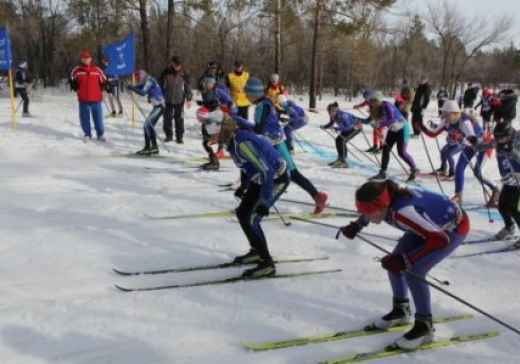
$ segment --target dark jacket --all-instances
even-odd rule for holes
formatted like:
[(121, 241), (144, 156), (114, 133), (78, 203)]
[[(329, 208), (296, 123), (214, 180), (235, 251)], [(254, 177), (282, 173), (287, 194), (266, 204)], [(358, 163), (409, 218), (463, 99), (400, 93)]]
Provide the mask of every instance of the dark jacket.
[(426, 109), (429, 103), (431, 94), (431, 90), (430, 86), (428, 82), (419, 85), (416, 90), (411, 109), (412, 112), (419, 112), (424, 109)]
[(496, 106), (492, 107), (492, 112), (493, 110), (495, 120), (499, 120), (504, 119), (504, 121), (510, 121), (516, 118), (516, 105), (518, 100), (518, 96), (514, 92), (509, 94), (501, 95), (500, 102), (495, 104)]
[(465, 107), (473, 107), (475, 101), (477, 97), (477, 89), (474, 87), (470, 87), (464, 92), (463, 101)]
[(191, 101), (193, 96), (190, 81), (191, 81), (189, 75), (182, 69), (177, 71), (170, 67), (166, 67), (162, 72), (157, 81), (161, 88), (166, 103), (176, 105), (182, 104), (186, 101)]

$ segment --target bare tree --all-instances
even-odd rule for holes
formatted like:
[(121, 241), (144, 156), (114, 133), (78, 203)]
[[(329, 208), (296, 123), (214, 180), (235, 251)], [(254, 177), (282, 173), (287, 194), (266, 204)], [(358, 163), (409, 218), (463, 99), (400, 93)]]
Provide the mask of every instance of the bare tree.
[(438, 36), (442, 53), (442, 70), (441, 83), (446, 85), (447, 75), (451, 74), (451, 97), (454, 97), (455, 91), (455, 87), (459, 80), (469, 60), (485, 47), (498, 43), (504, 40), (513, 23), (512, 18), (506, 15), (499, 18), (491, 20), (487, 14), (475, 17), (471, 19), (467, 19), (459, 12), (455, 8), (454, 4), (445, 0), (440, 4), (434, 5), (428, 4), (428, 14), (424, 17), (430, 26), (433, 33)]

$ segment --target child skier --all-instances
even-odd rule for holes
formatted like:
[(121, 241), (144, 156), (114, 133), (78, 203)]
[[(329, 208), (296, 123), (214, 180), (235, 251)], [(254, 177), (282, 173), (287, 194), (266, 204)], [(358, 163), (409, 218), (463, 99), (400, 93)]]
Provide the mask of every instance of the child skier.
[(157, 144), (157, 136), (154, 128), (163, 113), (164, 107), (164, 100), (162, 91), (156, 80), (148, 75), (145, 71), (137, 69), (135, 73), (135, 78), (139, 84), (135, 85), (127, 84), (127, 89), (135, 92), (142, 96), (148, 95), (149, 101), (152, 104), (153, 108), (143, 124), (145, 143), (144, 148), (136, 153), (138, 155), (155, 155), (160, 153)]
[(416, 310), (414, 327), (393, 344), (405, 350), (414, 350), (425, 344), (432, 342), (433, 338), (432, 312), (429, 286), (424, 282), (428, 272), (457, 248), (465, 238), (469, 231), (469, 220), (465, 212), (456, 204), (443, 195), (425, 190), (401, 188), (390, 179), (383, 182), (369, 181), (358, 188), (355, 195), (357, 211), (362, 214), (358, 219), (339, 229), (348, 239), (354, 239), (359, 232), (370, 223), (379, 224), (383, 221), (404, 232), (393, 251), (381, 259), (381, 266), (387, 270), (393, 297), (393, 309), (386, 315), (372, 323), (368, 328), (374, 330), (386, 329), (393, 326), (408, 324), (411, 314), (408, 291), (410, 291)]
[(300, 129), (308, 124), (308, 117), (305, 112), (304, 109), (291, 100), (287, 100), (287, 96), (280, 94), (277, 98), (278, 104), (280, 105), (282, 114), (280, 116), (280, 120), (283, 121), (284, 113), (288, 118), (286, 120), (285, 125), (283, 129), (286, 139), (285, 141), (289, 150), (291, 154), (294, 154), (293, 136), (293, 132)]
[(346, 160), (348, 152), (347, 143), (361, 132), (360, 124), (360, 120), (353, 115), (345, 111), (340, 110), (337, 102), (333, 103), (328, 105), (327, 109), (330, 119), (329, 123), (320, 126), (320, 129), (325, 130), (330, 129), (334, 124), (338, 125), (335, 128), (338, 134), (335, 140), (336, 148), (338, 155), (337, 160), (328, 164), (334, 168), (348, 168), (349, 166), (347, 160)]

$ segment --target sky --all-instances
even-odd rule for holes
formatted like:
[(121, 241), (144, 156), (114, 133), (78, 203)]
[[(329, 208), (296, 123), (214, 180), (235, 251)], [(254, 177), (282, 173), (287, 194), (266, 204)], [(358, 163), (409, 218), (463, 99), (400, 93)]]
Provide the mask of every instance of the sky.
[[(517, 46), (520, 46), (520, 14), (518, 10), (520, 6), (520, 1), (516, 0), (501, 0), (496, 2), (488, 0), (448, 0), (449, 2), (454, 4), (460, 12), (464, 12), (465, 16), (469, 19), (482, 16), (482, 14), (486, 14), (489, 18), (490, 21), (495, 21), (503, 15), (510, 15), (514, 23), (510, 32), (509, 31), (510, 41), (514, 41)], [(440, 2), (437, 0), (404, 0), (404, 2), (410, 5), (410, 7), (415, 9), (420, 12), (427, 12), (427, 4), (436, 4)]]
[[(129, 277), (119, 276), (111, 270), (159, 269), (226, 262), (249, 248), (235, 217), (175, 219), (157, 220), (144, 215), (171, 216), (228, 210), (238, 205), (231, 191), (219, 192), (219, 184), (235, 181), (239, 174), (230, 159), (223, 159), (221, 172), (200, 172), (195, 167), (204, 160), (200, 131), (193, 107), (186, 110), (185, 145), (168, 144), (169, 152), (160, 144), (161, 156), (150, 158), (127, 157), (143, 147), (142, 117), (139, 113), (132, 129), (130, 98), (123, 92), (124, 118), (105, 119), (107, 142), (82, 143), (76, 95), (65, 87), (61, 90), (50, 88), (31, 90), (30, 118), (19, 118), (17, 132), (12, 131), (7, 92), (0, 90), (0, 188), (2, 192), (0, 215), (0, 363), (14, 364), (144, 364), (289, 364), (315, 364), (322, 360), (382, 348), (404, 333), (396, 332), (313, 345), (254, 353), (240, 346), (241, 340), (256, 343), (358, 329), (389, 311), (392, 298), (386, 273), (375, 260), (384, 254), (361, 240), (334, 239), (337, 229), (295, 221), (287, 228), (273, 213), (263, 225), (271, 253), (277, 258), (330, 257), (324, 261), (278, 264), (277, 273), (340, 268), (341, 272), (305, 277), (133, 293), (119, 292), (113, 284), (134, 287), (193, 282), (240, 275), (243, 268)], [(510, 245), (511, 241), (463, 245), (430, 272), (433, 277), (451, 282), (444, 289), (514, 327), (520, 328), (520, 310), (518, 270), (519, 252), (463, 258), (464, 255)], [(355, 189), (378, 171), (378, 165), (359, 152), (367, 149), (372, 138), (370, 127), (351, 141), (349, 148), (349, 169), (333, 169), (326, 165), (337, 157), (333, 137), (318, 127), (328, 121), (326, 105), (337, 100), (342, 108), (351, 108), (355, 104), (326, 94), (318, 103), (319, 113), (309, 113), (309, 125), (298, 131), (301, 144), (295, 145), (298, 169), (318, 187), (329, 194), (331, 206), (353, 209)], [(451, 347), (402, 355), (372, 362), (376, 364), (427, 364), (442, 363), (475, 364), (518, 363), (519, 336), (436, 289), (431, 293), (434, 316), (473, 314), (473, 319), (436, 325), (436, 340), (499, 329), (498, 337)], [(411, 139), (409, 148), (424, 174), (419, 180), (422, 187), (437, 191), (441, 188), (428, 172), (439, 166), (439, 155), (435, 138)], [(473, 209), (468, 212), (472, 226), (469, 239), (489, 237), (504, 226), (496, 210)], [(368, 226), (363, 232), (376, 235), (369, 240), (391, 251), (402, 232), (386, 224)], [(464, 204), (478, 206), (484, 203), (482, 188), (467, 170)], [(276, 205), (281, 213), (309, 213), (314, 207), (279, 200)], [(309, 195), (293, 184), (284, 197), (313, 204)], [(392, 155), (388, 173), (402, 181), (406, 174)], [(316, 220), (338, 226), (349, 224), (353, 216)], [(490, 160), (483, 171), (499, 182), (495, 160)], [(438, 121), (436, 104), (431, 102), (424, 116)], [(452, 181), (439, 181), (447, 196), (453, 194)], [(289, 95), (303, 105), (308, 104), (307, 96)], [(150, 110), (145, 98), (137, 98), (142, 108)], [(442, 146), (445, 142), (444, 134), (437, 139)], [(163, 136), (161, 122), (156, 129)]]

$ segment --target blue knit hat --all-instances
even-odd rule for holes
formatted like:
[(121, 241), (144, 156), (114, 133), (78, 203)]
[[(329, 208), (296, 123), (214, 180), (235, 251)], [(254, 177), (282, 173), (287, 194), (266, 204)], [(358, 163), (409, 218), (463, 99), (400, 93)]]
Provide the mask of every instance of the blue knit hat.
[(263, 83), (260, 79), (256, 78), (249, 78), (246, 83), (245, 87), (244, 88), (244, 93), (249, 96), (263, 96), (264, 94), (264, 87)]

